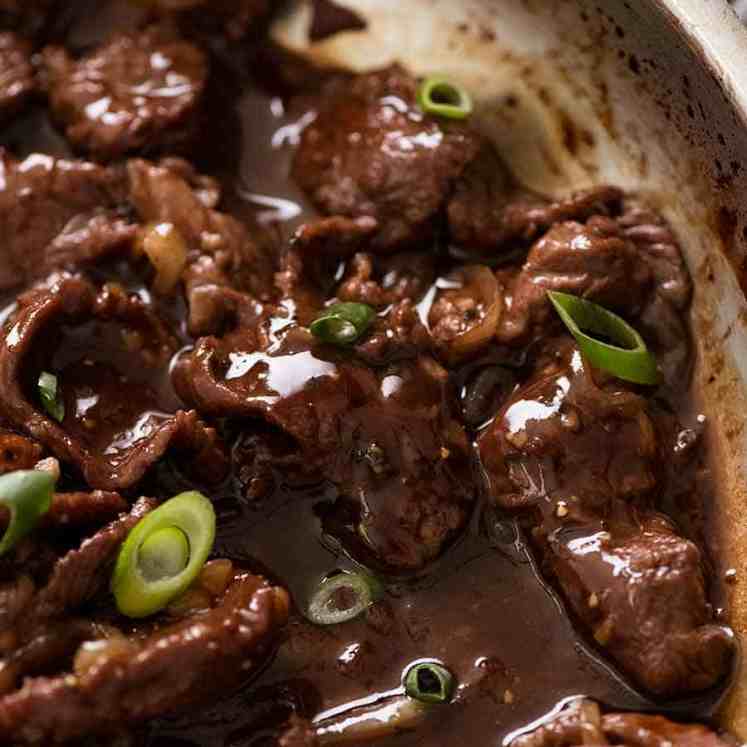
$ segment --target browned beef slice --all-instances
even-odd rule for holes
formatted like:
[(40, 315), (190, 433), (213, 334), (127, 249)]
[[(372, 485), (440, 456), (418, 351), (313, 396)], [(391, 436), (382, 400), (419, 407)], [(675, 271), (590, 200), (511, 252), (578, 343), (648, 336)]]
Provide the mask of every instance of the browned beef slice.
[(119, 171), (80, 161), (70, 161), (40, 154), (34, 154), (19, 162), (0, 148), (0, 230), (4, 243), (3, 263), (0, 269), (0, 290), (17, 286), (48, 274), (52, 268), (80, 265), (129, 245), (135, 234), (135, 226), (116, 212), (124, 197), (124, 179)]
[(49, 100), (54, 117), (64, 126), (67, 137), (74, 146), (90, 152), (100, 158), (115, 158), (135, 150), (172, 146), (185, 139), (203, 94), (207, 77), (206, 57), (196, 46), (181, 39), (164, 27), (152, 27), (141, 32), (118, 35), (79, 60), (73, 60), (63, 47), (49, 47), (43, 53), (48, 82)]
[(381, 329), (359, 345), (359, 356), (366, 347), (369, 358), (390, 364), (373, 369), (316, 343), (306, 329), (292, 325), (274, 335), (263, 329), (244, 329), (224, 339), (202, 338), (192, 353), (182, 358), (173, 376), (180, 395), (203, 412), (221, 416), (260, 416), (293, 437), (308, 467), (335, 483), (341, 496), (327, 524), (359, 555), (372, 555), (379, 564), (406, 569), (419, 567), (433, 558), (464, 523), (474, 498), (466, 435), (451, 415), (447, 373), (430, 356), (417, 354), (417, 345), (402, 338), (398, 344)]
[(41, 458), (43, 450), (40, 444), (9, 429), (0, 428), (0, 474), (20, 469), (32, 469)]
[(82, 543), (80, 547), (69, 552), (57, 562), (46, 586), (39, 591), (32, 603), (30, 626), (74, 611), (108, 585), (114, 560), (121, 544), (138, 521), (157, 505), (153, 499), (141, 498), (129, 513), (125, 513)]
[(55, 493), (49, 510), (44, 517), (42, 525), (54, 527), (76, 527), (98, 525), (117, 516), (127, 508), (127, 503), (119, 493), (99, 490), (84, 492)]
[(674, 696), (709, 688), (728, 672), (735, 644), (729, 631), (715, 624), (706, 594), (702, 554), (695, 544), (679, 535), (670, 521), (655, 509), (658, 485), (656, 466), (660, 451), (655, 423), (645, 401), (616, 379), (598, 383), (576, 350), (571, 347), (514, 394), (479, 440), (481, 456), (491, 481), (491, 495), (505, 509), (529, 509), (527, 520), (533, 525), (532, 538), (542, 558), (543, 569), (556, 581), (577, 619), (599, 645), (639, 686), (660, 696)]
[(494, 253), (511, 246), (511, 242), (525, 242), (536, 238), (540, 232), (561, 221), (583, 220), (595, 214), (604, 214), (621, 200), (623, 194), (618, 188), (607, 186), (597, 187), (575, 193), (562, 200), (550, 201), (519, 186), (492, 147), (486, 144), (478, 156), (465, 170), (461, 178), (457, 180), (448, 208), (449, 229), (456, 243), (465, 248)]
[(541, 329), (555, 314), (546, 295), (548, 290), (565, 292), (584, 297), (614, 310), (623, 311), (633, 315), (640, 311), (651, 287), (651, 272), (633, 243), (627, 239), (616, 222), (606, 217), (594, 216), (585, 223), (567, 222), (556, 224), (534, 244), (511, 290), (512, 299), (511, 306), (503, 316), (498, 331), (500, 340), (511, 341), (525, 335), (534, 329)]
[(214, 209), (220, 196), (216, 183), (195, 173), (186, 162), (171, 158), (158, 165), (135, 159), (129, 162), (128, 167), (132, 203), (143, 222), (170, 223), (176, 227), (187, 243), (188, 263), (183, 277), (189, 309), (189, 329), (194, 336), (219, 332), (246, 307), (253, 308), (253, 297), (264, 298), (273, 292), (273, 263), (239, 221)]
[(679, 724), (660, 716), (632, 713), (609, 713), (602, 715), (598, 706), (591, 701), (574, 701), (567, 708), (532, 731), (515, 738), (511, 743), (511, 747), (572, 747), (586, 744), (603, 745), (618, 745), (626, 747), (726, 747), (732, 743), (729, 739), (723, 739), (710, 729), (699, 724)]
[(417, 82), (399, 67), (393, 67), (363, 75), (338, 85), (323, 103), (316, 120), (304, 130), (293, 166), (294, 177), (321, 211), (329, 214), (355, 217), (372, 216), (378, 221), (379, 231), (370, 244), (373, 252), (387, 252), (414, 245), (425, 245), (431, 237), (434, 220), (445, 201), (454, 182), (477, 153), (479, 139), (460, 124), (437, 120), (421, 113), (415, 104)]
[(117, 639), (99, 649), (100, 653), (82, 660), (75, 673), (48, 678), (27, 679), (20, 690), (0, 698), (0, 734), (13, 743), (56, 743), (95, 734), (117, 733), (125, 724), (133, 724), (204, 700), (223, 689), (235, 686), (258, 670), (272, 650), (288, 614), (289, 601), (286, 592), (251, 574), (238, 574), (217, 605), (205, 613), (159, 629), (143, 639)]
[[(111, 284), (99, 289), (79, 277), (61, 275), (48, 287), (36, 289), (19, 298), (19, 308), (7, 325), (0, 343), (0, 379), (4, 395), (0, 404), (0, 413), (17, 427), (29, 433), (62, 460), (70, 462), (80, 470), (92, 488), (119, 489), (134, 485), (170, 447), (193, 453), (190, 464), (207, 479), (221, 479), (226, 464), (223, 449), (214, 430), (205, 426), (195, 413), (182, 411), (174, 394), (153, 382), (165, 381), (171, 355), (175, 352), (177, 343), (146, 303)], [(41, 371), (49, 371), (58, 377), (58, 387), (65, 406), (64, 420), (60, 423), (50, 418), (37, 398), (35, 384)]]
[(36, 88), (35, 72), (31, 63), (31, 45), (21, 37), (12, 32), (0, 33), (0, 119), (4, 119), (18, 113), (23, 107)]

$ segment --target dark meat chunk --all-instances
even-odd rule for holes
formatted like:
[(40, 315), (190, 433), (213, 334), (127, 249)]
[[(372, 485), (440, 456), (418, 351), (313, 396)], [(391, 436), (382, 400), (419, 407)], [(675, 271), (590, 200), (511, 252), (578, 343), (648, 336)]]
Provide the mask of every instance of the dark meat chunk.
[(375, 307), (384, 307), (408, 299), (415, 303), (421, 300), (435, 279), (435, 261), (433, 255), (427, 252), (402, 253), (384, 257), (363, 253), (357, 253), (351, 258), (346, 267), (344, 275), (335, 295), (342, 301), (365, 303)]
[(350, 10), (331, 0), (313, 0), (313, 13), (312, 22), (309, 32), (309, 39), (314, 42), (322, 40), (341, 32), (364, 30), (367, 26), (365, 20)]
[(596, 214), (607, 214), (609, 206), (618, 205), (623, 193), (615, 187), (601, 186), (578, 192), (558, 201), (549, 201), (518, 186), (506, 167), (491, 146), (485, 145), (476, 159), (468, 166), (463, 175), (456, 183), (453, 195), (448, 203), (448, 218), (452, 239), (463, 248), (493, 254), (510, 247), (512, 242), (521, 244), (533, 239), (556, 223), (571, 220), (582, 221)]
[[(170, 447), (193, 453), (191, 464), (205, 479), (221, 479), (227, 462), (215, 431), (202, 423), (194, 412), (179, 411), (179, 403), (165, 384), (170, 360), (177, 343), (146, 303), (111, 284), (99, 290), (79, 277), (59, 276), (49, 288), (39, 288), (20, 298), (18, 311), (8, 323), (0, 345), (0, 377), (4, 394), (0, 407), (3, 417), (48, 447), (59, 459), (75, 464), (93, 488), (120, 489), (134, 485)], [(49, 371), (58, 376), (58, 385), (65, 408), (64, 419), (58, 424), (43, 411), (33, 387), (41, 371)]]
[(647, 297), (651, 282), (651, 272), (633, 243), (625, 237), (620, 227), (614, 220), (596, 215), (586, 223), (566, 222), (555, 225), (533, 246), (513, 286), (511, 305), (502, 319), (499, 329), (499, 339), (508, 342), (524, 336), (533, 330), (541, 329), (553, 316), (554, 312), (546, 295), (547, 290), (562, 291), (587, 298), (613, 310), (624, 311), (633, 316), (641, 310)]
[(36, 88), (36, 81), (35, 72), (31, 62), (31, 45), (21, 37), (12, 32), (0, 33), (0, 120), (4, 120), (18, 113), (25, 105)]
[(48, 47), (44, 53), (50, 104), (54, 117), (64, 126), (67, 137), (74, 146), (85, 150), (100, 158), (116, 158), (134, 150), (172, 147), (187, 139), (208, 78), (206, 57), (196, 46), (179, 38), (164, 27), (152, 27), (141, 32), (119, 35), (76, 62), (62, 47)]
[(322, 105), (316, 120), (305, 128), (293, 165), (294, 177), (320, 210), (328, 214), (355, 217), (370, 216), (378, 220), (379, 230), (369, 246), (372, 252), (388, 252), (414, 246), (425, 246), (432, 237), (435, 219), (456, 180), (476, 154), (479, 146), (478, 138), (461, 125), (437, 120), (421, 113), (416, 104), (417, 81), (395, 66), (341, 83)]
[(658, 513), (655, 498), (660, 489), (657, 466), (664, 451), (658, 443), (656, 422), (645, 400), (614, 379), (597, 381), (575, 348), (569, 348), (514, 394), (479, 440), (481, 458), (490, 478), (492, 495), (498, 504), (508, 510), (525, 509), (544, 570), (557, 582), (574, 614), (599, 645), (640, 686), (657, 695), (669, 697), (706, 689), (719, 681), (729, 670), (735, 648), (729, 631), (715, 624), (706, 594), (702, 555), (696, 544), (680, 536), (668, 518)]
[(195, 336), (220, 332), (243, 314), (245, 309), (254, 310), (254, 298), (264, 298), (273, 293), (273, 264), (264, 249), (253, 240), (242, 223), (230, 216), (214, 209), (219, 199), (219, 191), (216, 183), (195, 173), (187, 163), (178, 159), (169, 159), (157, 165), (140, 160), (131, 160), (128, 165), (132, 203), (143, 222), (172, 224), (187, 243), (188, 256), (183, 278), (189, 310), (189, 330)]
[(128, 247), (135, 235), (136, 228), (116, 211), (125, 198), (125, 182), (120, 171), (81, 161), (69, 161), (35, 153), (20, 163), (0, 148), (0, 234), (5, 237), (2, 267), (0, 271), (0, 290), (7, 289), (46, 275), (53, 268), (78, 266)]
[(180, 360), (173, 375), (179, 395), (202, 411), (218, 416), (261, 417), (293, 437), (308, 469), (335, 484), (341, 497), (326, 520), (331, 532), (341, 535), (352, 551), (381, 565), (405, 569), (417, 568), (432, 559), (465, 522), (474, 497), (466, 434), (452, 416), (447, 373), (430, 356), (417, 354), (417, 346), (408, 341), (407, 349), (392, 343), (383, 329), (380, 341), (365, 349), (378, 334), (358, 345), (357, 352), (389, 364), (374, 370), (316, 343), (307, 330), (290, 324), (275, 334), (267, 330), (268, 319), (253, 330), (245, 328), (224, 339), (203, 338), (193, 352)]
[(349, 218), (341, 216), (332, 216), (303, 224), (297, 231), (293, 237), (292, 246), (305, 257), (316, 257), (323, 256), (344, 258), (366, 245), (368, 241), (375, 233), (378, 227), (376, 220), (366, 216), (359, 218)]
[(112, 567), (120, 546), (134, 526), (157, 505), (153, 499), (141, 498), (128, 514), (123, 514), (93, 536), (83, 541), (80, 547), (69, 552), (57, 562), (46, 586), (40, 590), (33, 600), (29, 628), (51, 618), (59, 617), (78, 608), (100, 591), (108, 587)]
[(620, 745), (626, 747), (726, 747), (732, 743), (729, 739), (723, 739), (706, 727), (698, 724), (679, 724), (660, 716), (632, 713), (609, 713), (602, 715), (598, 706), (591, 701), (574, 701), (571, 705), (532, 731), (515, 738), (511, 743), (511, 747), (571, 747), (583, 745)]
[(0, 733), (14, 743), (57, 743), (86, 736), (118, 733), (123, 727), (197, 703), (224, 689), (236, 686), (259, 669), (274, 647), (280, 630), (287, 618), (289, 602), (286, 592), (253, 575), (238, 573), (217, 605), (202, 614), (159, 629), (143, 639), (114, 638), (85, 651), (85, 645), (77, 657), (75, 674), (25, 679), (22, 689), (0, 698)]
[(81, 527), (98, 525), (111, 519), (127, 509), (127, 502), (118, 493), (99, 490), (84, 492), (55, 493), (49, 510), (42, 522), (43, 527)]

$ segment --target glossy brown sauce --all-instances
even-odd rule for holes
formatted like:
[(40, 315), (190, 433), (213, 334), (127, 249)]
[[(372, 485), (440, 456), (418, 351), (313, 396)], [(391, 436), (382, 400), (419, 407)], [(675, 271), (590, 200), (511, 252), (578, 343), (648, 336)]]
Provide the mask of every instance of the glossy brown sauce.
[[(243, 690), (191, 715), (158, 721), (142, 731), (135, 741), (144, 747), (270, 745), (291, 709), (312, 716), (399, 688), (402, 671), (415, 659), (434, 658), (448, 662), (460, 684), (455, 704), (437, 710), (417, 730), (379, 742), (383, 745), (494, 746), (571, 696), (586, 695), (616, 709), (657, 710), (699, 719), (710, 717), (723, 691), (708, 693), (696, 702), (656, 704), (630, 687), (578, 635), (555, 593), (540, 578), (520, 529), (513, 521), (477, 508), (468, 532), (419, 578), (388, 582), (384, 600), (375, 613), (337, 627), (316, 627), (295, 614), (282, 647), (262, 675)], [(216, 58), (207, 115), (212, 133), (202, 139), (203, 150), (189, 156), (198, 168), (222, 180), (227, 210), (285, 238), (314, 213), (289, 174), (292, 152), (301, 128), (315, 116), (303, 101), (289, 102), (263, 80), (261, 87), (250, 75), (252, 54), (241, 60)], [(319, 506), (336, 497), (331, 485), (288, 485), (286, 475), (278, 474), (276, 493), (254, 506), (241, 496), (235, 476), (230, 477), (216, 497), (219, 515), (216, 557), (228, 557), (268, 574), (288, 588), (297, 607), (302, 609), (318, 581), (331, 570), (352, 565), (322, 529)], [(66, 33), (64, 18), (56, 25), (71, 46), (90, 44), (138, 19), (138, 12), (119, 2), (91, 3)], [(81, 350), (105, 344), (106, 329), (66, 330), (54, 364), (76, 393), (75, 408), (96, 407), (86, 400), (86, 371)], [(21, 156), (35, 151), (71, 155), (65, 142), (38, 108), (1, 133), (0, 142)], [(307, 353), (308, 360), (274, 361), (271, 388), (280, 391), (331, 366)], [(172, 464), (161, 466), (144, 490), (164, 494), (187, 483)], [(165, 380), (150, 382), (148, 411), (172, 411), (175, 395)], [(697, 413), (683, 412), (688, 392), (665, 392), (683, 424), (698, 428)], [(130, 289), (148, 293), (137, 279), (113, 266), (110, 273)], [(674, 485), (668, 498), (673, 504), (687, 500), (685, 486)], [(232, 365), (248, 367), (256, 360), (235, 360)], [(424, 316), (434, 293), (427, 293), (422, 308)], [(177, 319), (183, 310), (177, 306), (167, 311)]]

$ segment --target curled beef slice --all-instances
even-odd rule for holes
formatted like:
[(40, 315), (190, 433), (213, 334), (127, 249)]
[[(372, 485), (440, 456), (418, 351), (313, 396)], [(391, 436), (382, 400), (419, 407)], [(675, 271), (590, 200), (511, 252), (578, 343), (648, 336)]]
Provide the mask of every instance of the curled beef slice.
[(286, 592), (253, 575), (240, 573), (235, 576), (225, 592), (213, 607), (203, 613), (164, 627), (156, 625), (150, 635), (128, 639), (121, 637), (100, 644), (84, 657), (76, 657), (76, 672), (57, 676), (25, 679), (21, 689), (0, 698), (0, 733), (12, 743), (58, 743), (93, 735), (117, 734), (125, 725), (132, 724), (207, 700), (222, 690), (236, 686), (257, 671), (272, 652), (288, 614), (289, 601)]
[(651, 272), (634, 245), (624, 234), (616, 222), (604, 216), (594, 216), (585, 223), (572, 221), (556, 224), (534, 244), (511, 289), (511, 303), (498, 328), (499, 339), (508, 342), (519, 339), (536, 330), (540, 329), (556, 316), (546, 294), (548, 290), (565, 292), (584, 297), (611, 309), (635, 315), (643, 306), (651, 286)]
[(603, 745), (621, 745), (627, 747), (726, 747), (731, 743), (729, 739), (723, 739), (710, 729), (700, 724), (680, 724), (656, 715), (632, 713), (602, 713), (596, 703), (588, 700), (574, 701), (561, 712), (546, 720), (534, 730), (522, 734), (510, 743), (511, 747), (572, 747), (586, 744)]
[(400, 68), (395, 66), (341, 82), (322, 103), (317, 118), (304, 129), (293, 165), (293, 176), (319, 209), (327, 214), (354, 217), (369, 216), (377, 219), (379, 230), (369, 246), (372, 252), (383, 253), (426, 244), (432, 237), (435, 219), (451, 191), (454, 182), (477, 153), (479, 139), (460, 124), (438, 120), (422, 113), (416, 106), (417, 82)]
[(596, 214), (606, 214), (621, 201), (622, 193), (618, 188), (607, 186), (594, 187), (574, 193), (563, 199), (551, 201), (520, 187), (491, 146), (485, 144), (480, 153), (465, 170), (462, 176), (457, 180), (447, 208), (449, 227), (452, 239), (463, 248), (488, 253), (494, 253), (510, 247), (512, 243), (522, 243), (532, 240), (555, 223), (570, 220), (582, 221)]
[(223, 339), (204, 338), (178, 364), (174, 374), (177, 390), (185, 400), (204, 412), (220, 416), (263, 418), (292, 437), (308, 469), (334, 483), (341, 497), (325, 520), (331, 533), (339, 535), (352, 552), (390, 568), (415, 569), (433, 558), (464, 524), (474, 499), (466, 435), (451, 414), (447, 373), (433, 359), (410, 346), (396, 357), (382, 329), (381, 340), (368, 350), (370, 357), (384, 362), (376, 368), (362, 365), (360, 355), (352, 359), (316, 343), (306, 329), (290, 324), (285, 330), (275, 334), (244, 329)]
[(660, 453), (656, 426), (645, 400), (614, 379), (599, 383), (572, 347), (515, 393), (479, 438), (480, 455), (489, 477), (491, 494), (498, 505), (509, 510), (525, 509), (544, 571), (555, 581), (580, 624), (596, 642), (637, 685), (659, 696), (671, 697), (703, 690), (717, 683), (729, 670), (734, 647), (730, 631), (715, 625), (706, 593), (702, 554), (696, 545), (678, 534), (671, 522), (657, 511), (655, 499), (660, 490), (656, 467)]
[(157, 165), (135, 158), (128, 163), (131, 202), (143, 222), (173, 224), (186, 242), (188, 249), (187, 266), (182, 276), (189, 309), (189, 328), (192, 335), (216, 334), (241, 316), (245, 308), (253, 309), (253, 297), (264, 298), (273, 292), (273, 263), (260, 246), (252, 239), (244, 225), (231, 216), (214, 209), (219, 197), (218, 187), (211, 179), (197, 175), (186, 162), (171, 158)]
[(19, 162), (0, 148), (0, 232), (4, 238), (4, 259), (0, 273), (0, 290), (14, 287), (46, 275), (53, 269), (82, 265), (129, 246), (137, 230), (118, 210), (125, 196), (123, 175), (116, 169), (110, 169), (88, 162), (60, 159), (40, 154), (34, 154)]
[[(0, 343), (0, 377), (5, 394), (0, 406), (3, 415), (17, 427), (29, 433), (60, 459), (74, 464), (93, 488), (118, 489), (133, 486), (170, 446), (193, 453), (192, 466), (207, 479), (220, 479), (225, 463), (222, 447), (214, 430), (205, 426), (195, 413), (182, 411), (168, 384), (168, 366), (177, 344), (159, 318), (137, 297), (127, 295), (120, 287), (108, 285), (99, 290), (80, 277), (58, 276), (50, 286), (31, 291), (19, 299), (19, 308), (7, 325)], [(35, 385), (41, 370), (57, 375), (59, 395), (64, 403), (64, 419), (58, 423), (45, 412), (39, 400)]]
[(205, 87), (207, 76), (207, 61), (202, 51), (164, 27), (152, 27), (136, 33), (118, 35), (78, 60), (73, 60), (63, 47), (49, 47), (43, 52), (52, 115), (64, 126), (67, 137), (74, 146), (93, 154), (98, 158), (116, 158), (136, 150), (172, 147), (188, 138)]
[(31, 45), (23, 38), (12, 32), (1, 32), (0, 37), (0, 120), (6, 119), (16, 114), (22, 109), (36, 89), (36, 78), (34, 69), (31, 63)]

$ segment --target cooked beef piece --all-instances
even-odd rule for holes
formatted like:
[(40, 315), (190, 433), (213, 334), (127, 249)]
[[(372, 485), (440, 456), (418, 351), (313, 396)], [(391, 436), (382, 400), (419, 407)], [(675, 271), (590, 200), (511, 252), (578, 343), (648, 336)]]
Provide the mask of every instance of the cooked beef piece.
[(378, 227), (377, 221), (373, 218), (366, 216), (355, 218), (349, 218), (341, 216), (331, 216), (303, 224), (295, 233), (292, 240), (293, 247), (305, 257), (314, 257), (323, 256), (343, 258), (349, 256), (359, 248), (363, 248), (375, 233)]
[(0, 271), (0, 290), (11, 288), (44, 276), (53, 268), (79, 266), (128, 246), (135, 235), (136, 228), (116, 210), (125, 198), (125, 182), (120, 171), (81, 161), (71, 161), (40, 154), (34, 154), (19, 162), (0, 148), (0, 233), (4, 238), (3, 262)]
[(574, 702), (565, 709), (535, 729), (516, 738), (510, 743), (511, 747), (571, 747), (585, 745), (618, 745), (626, 747), (726, 747), (732, 744), (730, 740), (721, 738), (711, 730), (699, 724), (679, 724), (660, 716), (631, 713), (609, 713), (602, 715), (597, 704), (587, 700)]
[[(191, 464), (206, 479), (221, 479), (227, 463), (215, 431), (202, 423), (194, 412), (184, 412), (166, 384), (170, 359), (177, 344), (164, 324), (143, 301), (110, 284), (98, 290), (86, 280), (62, 274), (48, 286), (31, 291), (19, 298), (17, 313), (8, 322), (0, 346), (0, 378), (4, 395), (0, 404), (2, 416), (49, 448), (59, 459), (73, 463), (93, 488), (120, 489), (134, 485), (171, 447), (193, 453)], [(34, 387), (41, 371), (49, 371), (57, 376), (59, 392), (65, 408), (64, 419), (59, 424), (44, 411)]]
[(661, 454), (653, 412), (644, 399), (616, 379), (604, 380), (600, 373), (591, 370), (572, 346), (543, 368), (511, 398), (479, 440), (481, 457), (489, 475), (493, 499), (504, 509), (528, 509), (527, 521), (532, 525), (532, 538), (541, 556), (543, 568), (556, 581), (574, 614), (602, 649), (641, 687), (659, 696), (675, 696), (706, 689), (720, 680), (730, 669), (734, 646), (730, 632), (715, 624), (707, 598), (701, 551), (694, 543), (678, 535), (670, 519), (657, 512), (655, 499), (662, 486), (658, 483), (656, 466)]
[(99, 490), (88, 492), (81, 491), (65, 493), (55, 493), (49, 510), (42, 520), (42, 527), (81, 527), (98, 525), (113, 518), (127, 509), (127, 502), (118, 493)]
[(426, 246), (432, 237), (436, 217), (455, 181), (476, 154), (479, 146), (478, 137), (459, 124), (436, 119), (421, 113), (416, 104), (417, 82), (397, 65), (339, 83), (322, 103), (317, 119), (305, 128), (293, 164), (293, 176), (319, 209), (328, 214), (354, 217), (371, 216), (378, 220), (379, 230), (369, 246), (372, 252), (388, 252), (414, 246)]
[(0, 583), (0, 631), (4, 634), (0, 638), (0, 651), (4, 651), (9, 648), (12, 650), (17, 638), (13, 637), (11, 647), (6, 644), (5, 639), (7, 632), (11, 630), (30, 603), (34, 595), (36, 587), (29, 575), (18, 573), (13, 580)]
[(206, 84), (207, 62), (204, 54), (194, 45), (181, 39), (165, 27), (153, 27), (131, 34), (120, 34), (79, 60), (73, 60), (63, 47), (49, 47), (43, 52), (51, 110), (54, 116), (64, 127), (67, 138), (76, 147), (91, 153), (98, 158), (115, 158), (136, 150), (173, 147), (188, 138)]
[(534, 244), (521, 271), (515, 276), (507, 272), (510, 302), (498, 328), (498, 337), (502, 342), (513, 343), (541, 330), (554, 315), (545, 291), (554, 290), (580, 295), (618, 312), (633, 320), (659, 358), (660, 365), (667, 374), (681, 377), (686, 369), (690, 350), (689, 334), (681, 314), (690, 301), (691, 281), (677, 242), (664, 219), (634, 200), (624, 200), (622, 214), (616, 219), (596, 214), (583, 224), (571, 221), (556, 224)]
[[(474, 498), (466, 434), (452, 416), (447, 372), (427, 355), (417, 356), (417, 347), (408, 340), (401, 340), (398, 357), (395, 344), (382, 330), (381, 340), (368, 351), (369, 357), (391, 362), (377, 369), (362, 365), (345, 354), (316, 343), (307, 330), (291, 324), (272, 333), (266, 320), (253, 329), (243, 329), (223, 339), (203, 338), (192, 353), (181, 358), (174, 373), (176, 388), (184, 399), (204, 412), (218, 416), (261, 417), (292, 436), (308, 468), (334, 483), (341, 497), (325, 522), (358, 555), (372, 556), (377, 564), (404, 569), (418, 568), (435, 556), (466, 520)], [(366, 340), (356, 350), (365, 350)]]
[(341, 32), (364, 30), (367, 26), (365, 20), (350, 10), (331, 0), (312, 0), (313, 13), (312, 22), (309, 32), (309, 40), (314, 41), (320, 41)]
[(556, 224), (534, 244), (511, 290), (511, 303), (499, 326), (499, 339), (509, 342), (524, 336), (534, 330), (540, 330), (556, 315), (546, 295), (547, 290), (563, 291), (587, 298), (613, 310), (626, 312), (628, 316), (635, 316), (642, 309), (651, 286), (651, 271), (633, 243), (625, 237), (621, 228), (614, 220), (601, 216), (594, 216), (585, 223), (567, 222)]
[(216, 606), (208, 611), (175, 624), (160, 628), (144, 639), (112, 639), (79, 659), (75, 674), (27, 679), (20, 690), (0, 698), (0, 733), (14, 743), (57, 743), (90, 735), (116, 733), (126, 726), (197, 703), (238, 684), (259, 668), (270, 653), (287, 618), (289, 601), (286, 592), (251, 574), (238, 574)]
[(41, 458), (43, 451), (42, 446), (35, 441), (5, 428), (0, 428), (0, 475), (19, 469), (32, 469)]
[(183, 278), (189, 309), (189, 329), (194, 336), (218, 333), (242, 316), (244, 309), (254, 309), (254, 298), (265, 298), (273, 293), (273, 264), (266, 251), (250, 237), (244, 225), (234, 218), (214, 209), (221, 193), (213, 180), (198, 175), (186, 162), (173, 158), (156, 165), (140, 160), (131, 160), (128, 165), (132, 203), (143, 222), (173, 224), (186, 242), (188, 250), (187, 265)]
[(4, 120), (18, 113), (27, 102), (36, 88), (36, 81), (35, 72), (31, 62), (31, 45), (23, 38), (12, 32), (0, 33), (0, 120)]
[(48, 583), (37, 593), (32, 602), (29, 617), (26, 623), (31, 629), (47, 620), (73, 612), (100, 591), (108, 587), (113, 563), (120, 546), (134, 526), (158, 504), (150, 498), (140, 498), (129, 513), (124, 513), (94, 535), (83, 541), (79, 548), (70, 551), (56, 563)]
[(318, 741), (315, 730), (310, 722), (301, 718), (294, 714), (290, 719), (286, 727), (278, 740), (278, 747), (317, 747)]
[(348, 262), (341, 282), (337, 289), (336, 295), (342, 301), (365, 303), (375, 307), (385, 307), (406, 299), (416, 303), (423, 297), (434, 281), (436, 272), (434, 256), (427, 252), (403, 252), (395, 255), (382, 257), (366, 253), (357, 253)]
[(452, 239), (463, 248), (494, 254), (511, 247), (512, 242), (520, 245), (533, 239), (557, 222), (574, 220), (582, 221), (596, 214), (605, 214), (620, 202), (623, 193), (617, 187), (603, 186), (577, 192), (562, 200), (551, 201), (519, 187), (493, 148), (486, 143), (476, 159), (466, 168), (462, 177), (457, 180), (453, 194), (448, 204), (448, 218)]

